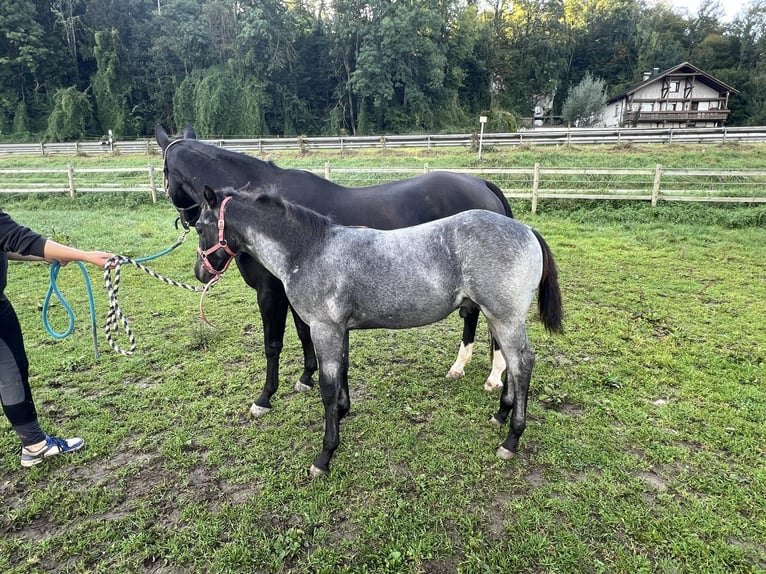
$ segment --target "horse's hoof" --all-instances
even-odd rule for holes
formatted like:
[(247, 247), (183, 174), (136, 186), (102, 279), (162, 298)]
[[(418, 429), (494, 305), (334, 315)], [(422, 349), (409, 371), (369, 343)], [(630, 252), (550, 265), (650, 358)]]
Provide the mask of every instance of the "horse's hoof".
[(462, 378), (466, 375), (465, 374), (464, 370), (460, 370), (452, 368), (446, 373), (446, 378), (452, 379), (454, 380)]
[(493, 415), (489, 420), (490, 423), (497, 426), (502, 426), (505, 424)]
[(503, 460), (510, 460), (515, 457), (515, 453), (507, 449), (501, 445), (498, 448), (496, 452), (497, 457)]
[(272, 409), (268, 407), (263, 407), (253, 403), (251, 406), (249, 411), (251, 416), (254, 418), (260, 417), (268, 413)]
[(310, 386), (303, 383), (299, 381), (295, 384), (294, 389), (295, 391), (300, 392), (306, 392), (314, 388)]
[(309, 470), (309, 473), (312, 478), (316, 478), (320, 477), (325, 476), (329, 473), (328, 472), (319, 468), (312, 464)]
[(492, 381), (491, 379), (487, 379), (485, 383), (484, 384), (484, 390), (489, 392), (497, 390), (502, 388), (502, 382)]

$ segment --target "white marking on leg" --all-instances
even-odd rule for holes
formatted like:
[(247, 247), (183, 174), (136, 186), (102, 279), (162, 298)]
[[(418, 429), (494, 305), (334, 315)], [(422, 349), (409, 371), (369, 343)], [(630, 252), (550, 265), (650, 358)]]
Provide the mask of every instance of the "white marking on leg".
[(309, 470), (309, 473), (312, 478), (318, 478), (327, 475), (327, 472), (323, 470), (319, 469), (319, 468), (312, 464)]
[(253, 418), (257, 418), (266, 414), (272, 409), (260, 406), (254, 403), (250, 406), (250, 414)]
[(502, 446), (497, 447), (496, 456), (504, 460), (511, 460), (516, 454)]
[(460, 348), (456, 359), (446, 375), (447, 378), (455, 379), (462, 378), (465, 374), (464, 367), (471, 360), (473, 352), (473, 342), (466, 345), (461, 342)]
[(502, 388), (502, 375), (506, 368), (506, 363), (502, 353), (498, 349), (493, 351), (492, 369), (484, 385), (484, 390), (491, 391)]
[(294, 390), (298, 392), (304, 392), (308, 391), (312, 389), (313, 388), (299, 381), (294, 385)]

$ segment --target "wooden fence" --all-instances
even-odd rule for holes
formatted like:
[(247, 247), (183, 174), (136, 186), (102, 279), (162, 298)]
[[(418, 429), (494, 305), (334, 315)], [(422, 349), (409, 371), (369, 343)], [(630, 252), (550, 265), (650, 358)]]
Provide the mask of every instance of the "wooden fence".
[[(544, 168), (537, 164), (532, 167), (512, 168), (474, 168), (438, 169), (469, 174), (492, 181), (500, 187), (509, 199), (523, 199), (531, 201), (532, 212), (536, 212), (539, 201), (549, 199), (592, 199), (648, 201), (655, 207), (660, 201), (686, 201), (742, 203), (766, 203), (766, 170), (737, 170), (665, 169), (659, 164), (650, 169), (592, 168)], [(154, 203), (163, 191), (162, 170), (159, 164), (150, 164), (142, 168), (75, 168), (70, 166), (65, 169), (0, 169), (0, 194), (53, 193), (68, 194), (71, 198), (80, 193), (148, 193)], [(308, 170), (343, 185), (354, 186), (372, 185), (436, 170), (426, 164), (421, 168), (333, 168), (326, 163), (323, 168)]]

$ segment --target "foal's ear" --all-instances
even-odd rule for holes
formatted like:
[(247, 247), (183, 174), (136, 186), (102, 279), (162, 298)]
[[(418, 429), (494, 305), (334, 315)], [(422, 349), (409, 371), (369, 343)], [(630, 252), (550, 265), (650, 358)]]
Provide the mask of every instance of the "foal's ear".
[(197, 139), (195, 131), (191, 124), (187, 123), (184, 127), (183, 132), (183, 138), (186, 139), (192, 139), (196, 140)]
[(217, 197), (214, 189), (205, 184), (203, 194), (205, 199), (210, 207), (212, 208), (216, 207), (217, 203)]

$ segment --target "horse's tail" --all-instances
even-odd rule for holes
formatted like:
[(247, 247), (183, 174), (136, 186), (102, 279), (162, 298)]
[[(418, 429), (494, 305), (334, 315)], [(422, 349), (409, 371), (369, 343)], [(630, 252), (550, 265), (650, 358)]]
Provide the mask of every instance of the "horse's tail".
[(558, 282), (558, 270), (552, 252), (544, 239), (536, 230), (531, 229), (541, 246), (543, 257), (543, 271), (538, 290), (538, 309), (540, 318), (547, 331), (551, 333), (564, 333), (562, 324), (563, 316), (562, 298)]
[(506, 197), (502, 191), (498, 186), (491, 182), (487, 180), (483, 180), (487, 186), (496, 196), (501, 202), (503, 206), (506, 216), (512, 218), (514, 217), (511, 206)]

